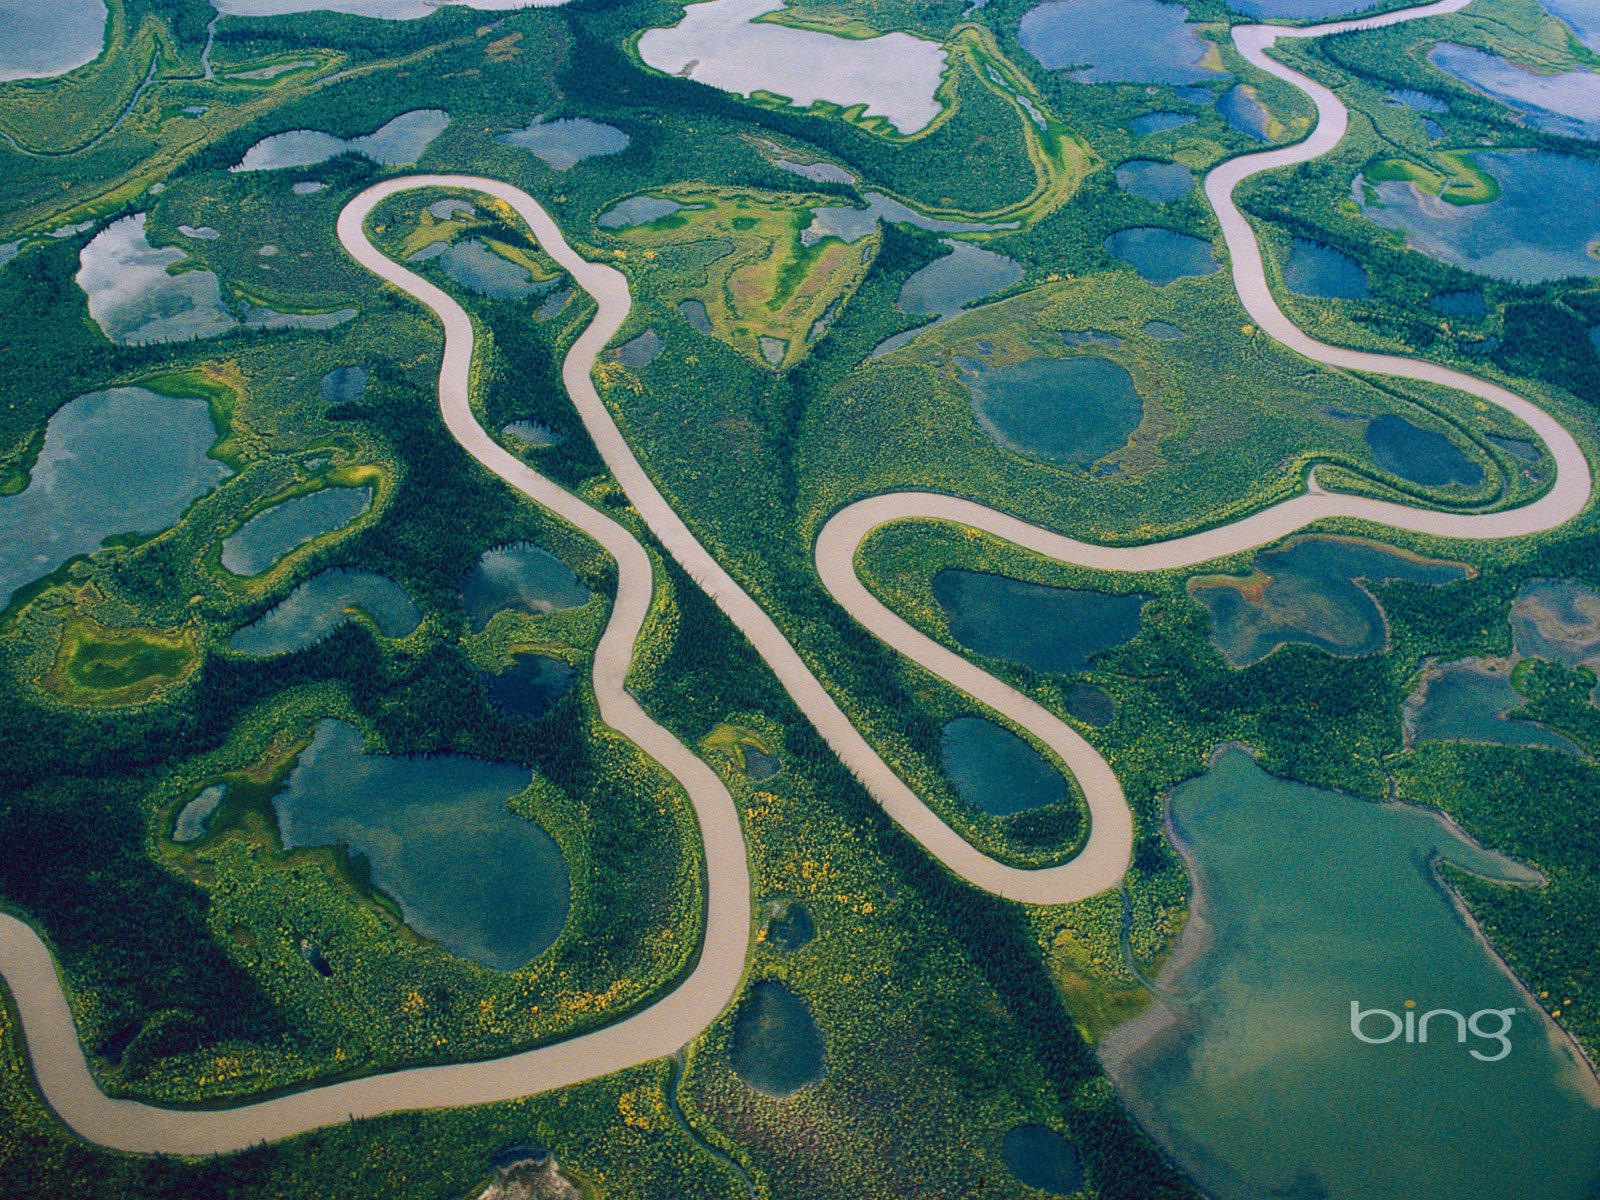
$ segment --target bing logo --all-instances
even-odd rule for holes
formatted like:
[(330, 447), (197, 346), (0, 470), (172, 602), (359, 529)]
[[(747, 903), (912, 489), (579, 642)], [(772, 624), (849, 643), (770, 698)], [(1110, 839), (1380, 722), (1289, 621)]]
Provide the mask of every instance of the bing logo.
[[(1383, 1045), (1402, 1039), (1408, 1044), (1428, 1044), (1431, 1022), (1436, 1041), (1453, 1033), (1458, 1044), (1467, 1044), (1469, 1033), (1487, 1043), (1498, 1043), (1497, 1051), (1488, 1055), (1475, 1046), (1469, 1052), (1473, 1058), (1483, 1062), (1495, 1062), (1504, 1059), (1512, 1050), (1509, 1033), (1517, 1008), (1479, 1010), (1468, 1016), (1451, 1009), (1434, 1009), (1417, 1016), (1415, 1000), (1405, 1001), (1403, 1014), (1380, 1008), (1363, 1009), (1358, 1000), (1350, 1002), (1350, 1031), (1357, 1040), (1369, 1045)], [(1376, 1035), (1370, 1031), (1369, 1022), (1378, 1026)]]

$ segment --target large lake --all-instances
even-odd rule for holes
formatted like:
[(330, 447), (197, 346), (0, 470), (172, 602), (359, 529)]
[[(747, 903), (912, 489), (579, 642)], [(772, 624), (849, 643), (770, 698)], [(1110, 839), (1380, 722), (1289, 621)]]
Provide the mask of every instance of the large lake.
[(372, 885), (398, 902), (408, 926), (459, 955), (503, 971), (519, 969), (553, 943), (564, 925), (570, 905), (569, 879), (563, 854), (544, 829), (510, 812), (505, 803), (531, 785), (529, 769), (457, 755), (389, 756), (365, 754), (360, 730), (339, 721), (324, 720), (273, 802), (284, 848), (341, 844), (368, 861)]
[[(1530, 882), (1538, 877), (1510, 859), (1466, 843), (1434, 814), (1291, 784), (1268, 776), (1246, 752), (1221, 752), (1205, 775), (1178, 788), (1171, 799), (1172, 824), (1194, 880), (1195, 904), (1180, 954), (1159, 982), (1167, 996), (1153, 1011), (1102, 1044), (1107, 1068), (1134, 1112), (1205, 1192), (1219, 1200), (1317, 1197), (1323, 1200), (1581, 1200), (1600, 1186), (1600, 1091), (1573, 1049), (1465, 923), (1432, 869), (1436, 858), (1495, 881)], [(1372, 1045), (1353, 1036), (1351, 1004), (1398, 1014), (1454, 1010), (1476, 1026), (1459, 1030), (1452, 1016), (1432, 1017), (1427, 1043), (1402, 1037)], [(1381, 1012), (1362, 1019), (1362, 1035), (1383, 1039), (1395, 1026)]]
[(1487, 151), (1469, 156), (1499, 183), (1500, 197), (1488, 203), (1458, 206), (1420, 192), (1405, 180), (1368, 184), (1359, 179), (1353, 193), (1366, 217), (1380, 225), (1405, 232), (1407, 245), (1441, 261), (1496, 279), (1530, 283), (1576, 275), (1600, 276), (1600, 260), (1594, 248), (1600, 240), (1600, 205), (1573, 203), (1573, 197), (1600, 195), (1600, 161), (1541, 151)]
[(1521, 111), (1523, 122), (1531, 127), (1578, 138), (1600, 139), (1600, 73), (1590, 70), (1576, 70), (1555, 74), (1540, 74), (1483, 51), (1451, 43), (1439, 43), (1428, 52), (1428, 60), (1440, 70)]
[(947, 63), (947, 51), (938, 43), (899, 32), (859, 40), (755, 19), (785, 9), (782, 0), (708, 0), (687, 6), (682, 20), (673, 27), (647, 30), (637, 41), (638, 53), (646, 64), (668, 74), (685, 76), (723, 90), (747, 96), (759, 91), (780, 96), (803, 108), (822, 100), (846, 109), (864, 105), (863, 116), (884, 118), (902, 134), (912, 134), (928, 126), (942, 109), (935, 95)]
[(205, 400), (167, 397), (143, 388), (116, 388), (81, 396), (56, 411), (47, 424), (42, 448), (24, 492), (0, 498), (0, 606), (23, 584), (48, 573), (74, 557), (100, 548), (105, 538), (118, 534), (158, 532), (176, 523), (191, 502), (230, 475), (228, 467), (208, 454), (218, 435)]
[(0, 82), (18, 79), (54, 77), (93, 61), (102, 52), (108, 13), (102, 0), (0, 0)]

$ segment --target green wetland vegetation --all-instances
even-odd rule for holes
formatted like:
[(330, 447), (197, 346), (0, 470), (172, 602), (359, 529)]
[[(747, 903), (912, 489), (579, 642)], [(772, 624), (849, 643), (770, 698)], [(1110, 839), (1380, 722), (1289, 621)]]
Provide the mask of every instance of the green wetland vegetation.
[[(327, 12), (220, 18), (205, 0), (110, 0), (103, 57), (56, 78), (0, 84), (0, 321), (0, 904), (33, 922), (56, 952), (92, 1071), (114, 1095), (209, 1105), (396, 1067), (498, 1056), (613, 1021), (665, 994), (696, 958), (704, 905), (698, 837), (673, 782), (599, 721), (587, 671), (616, 583), (600, 551), (477, 468), (437, 419), (438, 327), (342, 255), (333, 230), (341, 206), (399, 163), (506, 179), (541, 199), (578, 249), (627, 273), (636, 305), (596, 378), (632, 447), (691, 530), (776, 619), (851, 718), (917, 792), (980, 849), (1022, 866), (1064, 861), (1086, 833), (1077, 788), (1028, 738), (858, 629), (820, 589), (810, 560), (817, 529), (850, 500), (907, 487), (962, 494), (1086, 540), (1136, 544), (1224, 521), (1300, 491), (1313, 462), (1325, 487), (1460, 508), (1526, 503), (1554, 474), (1527, 428), (1441, 389), (1320, 370), (1261, 336), (1235, 298), (1218, 229), (1195, 179), (1224, 157), (1304, 134), (1311, 105), (1232, 53), (1222, 5), (1148, 6), (1172, 37), (1152, 49), (1147, 20), (1101, 30), (1085, 57), (1083, 4), (791, 4), (781, 20), (826, 35), (906, 32), (947, 46), (940, 116), (911, 137), (855, 113), (742, 96), (644, 68), (630, 39), (683, 13), (655, 0), (380, 21)], [(958, 527), (896, 524), (863, 547), (861, 576), (891, 608), (1069, 721), (1111, 762), (1135, 811), (1136, 849), (1123, 891), (1052, 909), (1010, 905), (956, 882), (877, 809), (714, 606), (651, 542), (578, 422), (560, 382), (560, 360), (595, 310), (514, 219), (475, 194), (400, 195), (374, 214), (374, 239), (466, 305), (480, 336), (473, 402), (510, 451), (633, 529), (657, 560), (657, 596), (628, 687), (726, 780), (750, 845), (756, 937), (740, 995), (682, 1057), (518, 1102), (353, 1122), (214, 1160), (140, 1159), (69, 1137), (34, 1092), (11, 1009), (0, 1014), (0, 1190), (126, 1197), (476, 1196), (517, 1154), (543, 1148), (593, 1197), (870, 1195), (1161, 1198), (1199, 1195), (1157, 1140), (1172, 1110), (1225, 1127), (1228, 1096), (1183, 1100), (1184, 1072), (1162, 1059), (1136, 1083), (1095, 1056), (1154, 1010), (1146, 982), (1177, 968), (1204, 834), (1187, 805), (1219, 779), (1339, 809), (1317, 828), (1339, 844), (1446, 835), (1392, 798), (1442, 810), (1490, 852), (1538, 870), (1542, 883), (1513, 887), (1442, 868), (1491, 947), (1573, 1046), (1599, 1054), (1594, 796), (1600, 795), (1594, 520), (1512, 544), (1459, 545), (1339, 527), (1180, 575), (1114, 576), (1051, 565)], [(1317, 338), (1452, 362), (1534, 397), (1594, 450), (1600, 304), (1581, 231), (1543, 250), (1539, 190), (1503, 164), (1554, 161), (1544, 194), (1600, 169), (1594, 143), (1529, 123), (1437, 68), (1426, 51), (1442, 40), (1557, 72), (1594, 65), (1527, 0), (1488, 0), (1471, 14), (1281, 49), (1284, 60), (1342, 87), (1352, 131), (1331, 155), (1243, 186), (1280, 304)], [(1407, 708), (1483, 659), (1506, 664), (1474, 720), (1428, 726)], [(78, 278), (111, 227), (160, 296), (92, 298)], [(1431, 207), (1461, 200), (1484, 240), (1560, 270), (1491, 269), (1466, 239), (1419, 240)], [(1443, 894), (1411, 888), (1442, 937), (1467, 937)], [(1473, 987), (1517, 989), (1473, 943)], [(1550, 1127), (1571, 1130), (1543, 1076), (1527, 1083)], [(1322, 1112), (1302, 1089), (1276, 1118)], [(1284, 842), (1256, 846), (1293, 882)], [(1496, 745), (1483, 722), (1536, 732)]]

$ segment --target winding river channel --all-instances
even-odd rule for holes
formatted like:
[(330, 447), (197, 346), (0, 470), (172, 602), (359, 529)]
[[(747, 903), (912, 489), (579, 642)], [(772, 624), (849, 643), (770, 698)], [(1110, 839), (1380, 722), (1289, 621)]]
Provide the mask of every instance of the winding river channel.
[(506, 452), (473, 418), (469, 392), (474, 336), (469, 316), (448, 294), (378, 252), (364, 233), (364, 221), (381, 201), (403, 191), (440, 186), (473, 189), (511, 204), (545, 251), (597, 301), (598, 313), (564, 360), (563, 379), (575, 406), (612, 473), (653, 534), (748, 638), (832, 748), (891, 816), (952, 871), (976, 886), (1016, 901), (1056, 904), (1084, 899), (1117, 884), (1130, 860), (1132, 816), (1111, 766), (1063, 720), (908, 625), (871, 595), (855, 573), (855, 552), (872, 530), (893, 520), (936, 520), (979, 529), (1061, 562), (1128, 573), (1181, 569), (1272, 543), (1317, 521), (1342, 517), (1445, 538), (1512, 538), (1558, 527), (1584, 510), (1593, 489), (1589, 464), (1571, 433), (1536, 405), (1500, 387), (1434, 363), (1325, 346), (1293, 326), (1270, 296), (1256, 235), (1231, 198), (1236, 185), (1253, 174), (1310, 160), (1335, 147), (1345, 132), (1348, 114), (1332, 92), (1265, 55), (1278, 37), (1314, 37), (1457, 11), (1469, 0), (1443, 3), (1312, 27), (1243, 26), (1234, 30), (1235, 45), (1248, 61), (1310, 94), (1320, 114), (1314, 133), (1300, 144), (1226, 161), (1208, 174), (1205, 191), (1223, 227), (1237, 290), (1250, 317), (1265, 333), (1306, 357), (1330, 367), (1413, 379), (1464, 390), (1517, 416), (1545, 442), (1558, 473), (1550, 491), (1521, 508), (1483, 513), (1448, 513), (1324, 491), (1311, 476), (1305, 493), (1229, 524), (1155, 544), (1114, 548), (1078, 541), (976, 503), (937, 493), (903, 492), (873, 497), (842, 508), (821, 530), (814, 555), (822, 583), (841, 605), (884, 642), (1029, 731), (1061, 757), (1077, 778), (1091, 811), (1090, 837), (1069, 863), (1034, 871), (1006, 866), (974, 849), (905, 785), (856, 729), (765, 611), (704, 548), (661, 494), (627, 444), (590, 378), (597, 356), (622, 326), (632, 303), (625, 277), (613, 268), (581, 259), (536, 200), (509, 184), (466, 175), (415, 175), (382, 180), (354, 198), (339, 215), (338, 237), (354, 260), (432, 310), (446, 330), (439, 389), (444, 424), (461, 445), (491, 472), (597, 541), (618, 563), (617, 601), (594, 658), (593, 685), (602, 719), (638, 745), (683, 784), (696, 814), (705, 849), (708, 909), (704, 947), (693, 971), (662, 999), (616, 1024), (555, 1044), (494, 1060), (409, 1069), (331, 1084), (228, 1109), (178, 1110), (105, 1097), (90, 1074), (50, 951), (28, 924), (0, 913), (0, 972), (13, 994), (40, 1090), (62, 1120), (85, 1139), (122, 1150), (187, 1155), (229, 1152), (356, 1117), (504, 1100), (590, 1079), (673, 1053), (697, 1036), (733, 1000), (741, 980), (752, 927), (750, 881), (738, 814), (726, 787), (712, 770), (644, 712), (623, 684), (651, 600), (654, 581), (648, 552), (626, 529)]

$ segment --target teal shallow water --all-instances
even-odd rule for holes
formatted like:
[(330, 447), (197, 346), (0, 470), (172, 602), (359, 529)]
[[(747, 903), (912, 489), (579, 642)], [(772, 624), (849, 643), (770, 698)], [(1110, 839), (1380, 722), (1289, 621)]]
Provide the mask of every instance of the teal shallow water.
[(1034, 458), (1086, 468), (1100, 458), (1123, 447), (1143, 416), (1143, 400), (1126, 369), (1109, 359), (1088, 355), (1064, 359), (1041, 357), (993, 369), (973, 360), (961, 360), (962, 382), (966, 385), (978, 423), (1004, 448)]
[(370, 507), (374, 495), (371, 488), (329, 487), (286, 501), (258, 513), (223, 541), (221, 555), (222, 567), (237, 575), (253, 576), (269, 569), (298, 547), (318, 537), (349, 525)]
[(153, 534), (176, 523), (191, 502), (230, 475), (228, 467), (208, 454), (218, 435), (205, 400), (167, 397), (143, 388), (115, 388), (82, 396), (61, 407), (48, 421), (41, 451), (24, 492), (0, 498), (0, 607), (23, 584), (51, 572), (75, 556), (98, 550), (108, 536), (129, 533)]
[[(1113, 1036), (1103, 1049), (1113, 1079), (1141, 1121), (1215, 1200), (1315, 1197), (1334, 1200), (1579, 1200), (1600, 1183), (1600, 1094), (1572, 1049), (1473, 934), (1433, 875), (1434, 856), (1492, 880), (1531, 880), (1527, 868), (1464, 842), (1430, 813), (1290, 784), (1267, 775), (1243, 751), (1229, 750), (1171, 797), (1171, 819), (1200, 897), (1180, 961), (1161, 980), (1173, 997), (1161, 1010)], [(1453, 1017), (1433, 1017), (1428, 1041), (1365, 1043), (1351, 1033), (1351, 1004), (1403, 1014), (1410, 999), (1419, 1013), (1453, 1009), (1478, 1026), (1459, 1043)], [(1362, 1019), (1362, 1034), (1379, 1039), (1393, 1027), (1380, 1013)], [(1500, 1056), (1502, 1017), (1510, 1052)]]
[(944, 728), (941, 743), (942, 762), (958, 794), (970, 806), (989, 815), (1004, 816), (1068, 801), (1071, 795), (1065, 780), (1058, 770), (1025, 740), (1004, 727), (983, 718), (968, 716), (950, 721)]
[(1384, 617), (1376, 601), (1357, 581), (1377, 583), (1393, 580), (1440, 584), (1465, 578), (1467, 571), (1458, 564), (1414, 559), (1376, 544), (1335, 538), (1308, 537), (1256, 556), (1252, 578), (1200, 577), (1189, 584), (1190, 595), (1210, 609), (1213, 621), (1212, 641), (1235, 667), (1247, 667), (1283, 644), (1308, 644), (1340, 657), (1354, 657), (1381, 652), (1388, 640)]
[(821, 1031), (804, 1000), (776, 980), (766, 979), (752, 984), (735, 1018), (729, 1050), (734, 1071), (750, 1088), (782, 1099), (823, 1078), (825, 1071), (825, 1049)]
[(456, 755), (388, 756), (365, 754), (361, 732), (343, 722), (324, 720), (274, 802), (284, 848), (338, 844), (367, 859), (372, 884), (398, 903), (408, 925), (456, 954), (504, 971), (519, 969), (553, 943), (564, 925), (570, 904), (569, 880), (562, 852), (540, 827), (509, 812), (505, 802), (530, 786), (529, 769)]
[(1081, 669), (1094, 653), (1130, 641), (1139, 631), (1141, 609), (1148, 596), (1141, 593), (1118, 595), (1031, 583), (995, 574), (944, 567), (932, 578), (931, 589), (946, 618), (952, 635), (962, 645), (981, 654), (1012, 661), (1039, 671), (1069, 673)]

